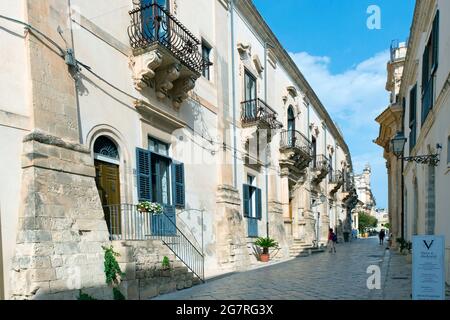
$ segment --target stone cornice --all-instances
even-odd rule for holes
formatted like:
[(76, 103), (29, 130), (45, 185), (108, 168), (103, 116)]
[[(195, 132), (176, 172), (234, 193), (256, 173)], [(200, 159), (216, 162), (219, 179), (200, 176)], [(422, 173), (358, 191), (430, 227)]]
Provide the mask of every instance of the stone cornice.
[(254, 30), (258, 30), (259, 35), (263, 41), (271, 43), (274, 47), (272, 51), (277, 60), (301, 89), (305, 92), (306, 96), (320, 116), (325, 122), (329, 130), (336, 139), (349, 158), (350, 166), (352, 169), (351, 155), (348, 147), (343, 137), (318, 97), (297, 66), (288, 53), (283, 47), (255, 6), (252, 1), (246, 0), (236, 0), (236, 7)]
[(43, 144), (55, 146), (87, 154), (90, 154), (90, 150), (85, 146), (77, 143), (69, 142), (64, 140), (59, 137), (54, 136), (37, 129), (32, 132), (24, 137), (23, 142), (35, 141)]

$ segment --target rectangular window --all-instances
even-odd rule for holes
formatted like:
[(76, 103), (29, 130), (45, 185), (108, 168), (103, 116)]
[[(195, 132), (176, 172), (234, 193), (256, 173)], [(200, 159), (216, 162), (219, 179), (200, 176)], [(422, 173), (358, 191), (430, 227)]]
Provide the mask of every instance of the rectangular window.
[(414, 147), (416, 143), (417, 125), (416, 117), (417, 91), (417, 85), (415, 85), (411, 90), (409, 100), (410, 98), (409, 105), (409, 126), (410, 130), (409, 143), (409, 151), (411, 154), (411, 152)]
[(154, 138), (149, 137), (149, 149), (151, 152), (166, 156), (170, 155), (169, 154), (169, 145)]
[(247, 70), (245, 70), (244, 81), (244, 109), (245, 107), (244, 114), (244, 118), (249, 121), (256, 120), (258, 112), (257, 111), (257, 87), (256, 78)]
[(202, 74), (203, 77), (209, 80), (211, 80), (210, 66), (211, 58), (211, 48), (207, 43), (203, 42), (202, 43), (202, 57), (204, 61), (205, 64), (204, 67)]
[(439, 11), (437, 11), (433, 24), (432, 30), (428, 41), (423, 54), (422, 61), (422, 119), (422, 124), (424, 123), (429, 113), (433, 106), (434, 102), (434, 90), (435, 82), (434, 78), (438, 67), (439, 49)]

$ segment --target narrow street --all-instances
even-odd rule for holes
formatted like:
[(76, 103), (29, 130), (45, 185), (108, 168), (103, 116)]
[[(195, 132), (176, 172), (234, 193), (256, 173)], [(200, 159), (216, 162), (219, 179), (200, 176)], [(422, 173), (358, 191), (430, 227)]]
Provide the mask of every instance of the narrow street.
[[(392, 252), (379, 245), (376, 238), (354, 240), (354, 242), (337, 244), (337, 254), (327, 252), (315, 254), (311, 256), (299, 258), (263, 268), (234, 274), (210, 281), (192, 288), (157, 297), (153, 300), (262, 300), (266, 299), (285, 300), (307, 300), (311, 299), (332, 300), (351, 300), (382, 299), (405, 300), (410, 299), (411, 289), (411, 265), (406, 262), (405, 257), (396, 252)], [(381, 290), (369, 290), (366, 283), (369, 276), (366, 272), (369, 265), (378, 265), (381, 270)]]

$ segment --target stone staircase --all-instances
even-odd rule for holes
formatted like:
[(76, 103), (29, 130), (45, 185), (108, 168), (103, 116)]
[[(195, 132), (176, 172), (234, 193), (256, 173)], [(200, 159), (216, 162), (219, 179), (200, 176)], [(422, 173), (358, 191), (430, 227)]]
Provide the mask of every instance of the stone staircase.
[(305, 241), (301, 240), (295, 239), (289, 250), (289, 253), (290, 257), (305, 257), (315, 253), (324, 252), (326, 248), (322, 247), (318, 248), (306, 243)]

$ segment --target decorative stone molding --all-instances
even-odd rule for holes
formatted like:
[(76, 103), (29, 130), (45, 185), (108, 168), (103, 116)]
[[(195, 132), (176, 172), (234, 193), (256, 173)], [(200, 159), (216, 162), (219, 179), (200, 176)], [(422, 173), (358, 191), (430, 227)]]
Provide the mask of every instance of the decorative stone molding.
[(275, 70), (277, 67), (277, 61), (276, 56), (273, 50), (269, 48), (267, 50), (267, 57), (268, 61), (272, 66)]
[(157, 74), (155, 79), (156, 83), (156, 95), (159, 99), (163, 99), (169, 96), (169, 91), (173, 89), (174, 85), (173, 82), (178, 79), (180, 75), (181, 65), (176, 63), (171, 65), (170, 65), (162, 71)]
[(260, 60), (259, 56), (256, 53), (253, 57), (253, 62), (256, 69), (259, 74), (260, 74), (264, 71), (264, 67)]
[(237, 44), (237, 49), (241, 57), (241, 61), (242, 60), (246, 59), (251, 56), (251, 45), (249, 44), (245, 44), (240, 42), (240, 43)]
[(194, 77), (188, 77), (180, 79), (179, 79), (174, 82), (174, 87), (171, 93), (171, 94), (173, 101), (173, 106), (178, 109), (182, 103), (184, 101), (189, 97), (188, 93), (192, 90), (193, 90), (195, 86), (196, 78)]
[(328, 150), (330, 154), (334, 154), (335, 149), (333, 145), (328, 144), (327, 146), (327, 150)]
[(294, 98), (298, 97), (299, 95), (297, 89), (293, 86), (288, 86), (286, 89), (288, 93), (289, 94)]
[(149, 80), (154, 78), (156, 73), (155, 71), (162, 63), (163, 59), (162, 54), (157, 48), (153, 50), (148, 52), (141, 55), (130, 58), (130, 65), (133, 71), (133, 79), (135, 87), (138, 91), (142, 91), (144, 88), (149, 87)]
[(311, 133), (313, 136), (318, 137), (319, 133), (320, 133), (320, 129), (319, 128), (316, 124), (312, 123), (311, 123), (309, 127), (310, 127)]

